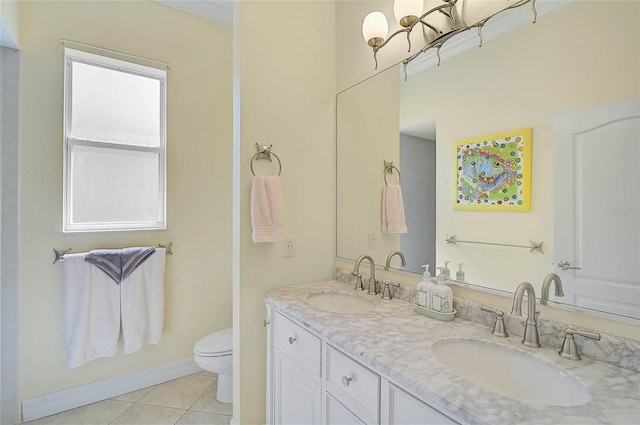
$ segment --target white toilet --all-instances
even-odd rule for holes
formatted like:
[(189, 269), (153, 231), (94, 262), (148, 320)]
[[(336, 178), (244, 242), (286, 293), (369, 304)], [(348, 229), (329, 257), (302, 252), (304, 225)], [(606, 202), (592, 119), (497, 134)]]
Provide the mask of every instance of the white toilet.
[(216, 397), (218, 401), (225, 403), (231, 403), (233, 399), (232, 354), (232, 329), (228, 328), (211, 334), (200, 339), (194, 346), (194, 360), (201, 368), (207, 371), (218, 374), (217, 391)]

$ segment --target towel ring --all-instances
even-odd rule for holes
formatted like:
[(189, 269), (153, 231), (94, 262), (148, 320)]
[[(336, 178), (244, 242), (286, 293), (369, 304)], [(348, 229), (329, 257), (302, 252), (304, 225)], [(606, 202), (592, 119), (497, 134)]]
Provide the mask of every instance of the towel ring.
[(266, 159), (272, 162), (271, 156), (275, 157), (278, 162), (279, 169), (277, 175), (280, 176), (282, 169), (282, 165), (280, 160), (278, 156), (274, 153), (270, 151), (272, 145), (264, 145), (261, 147), (256, 143), (255, 143), (257, 151), (251, 159), (250, 164), (250, 168), (253, 175), (256, 176), (253, 166), (254, 160)]
[(386, 187), (387, 186), (388, 186), (387, 178), (387, 174), (393, 174), (393, 170), (395, 169), (398, 175), (398, 184), (402, 183), (401, 182), (401, 175), (399, 170), (393, 163), (393, 161), (390, 162), (384, 161), (384, 166), (385, 166), (383, 174)]

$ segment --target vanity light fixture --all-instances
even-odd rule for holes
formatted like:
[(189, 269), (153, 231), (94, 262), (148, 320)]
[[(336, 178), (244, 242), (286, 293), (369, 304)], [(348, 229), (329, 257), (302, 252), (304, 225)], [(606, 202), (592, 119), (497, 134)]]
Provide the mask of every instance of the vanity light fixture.
[[(467, 25), (456, 12), (455, 7), (460, 0), (441, 0), (442, 3), (423, 13), (423, 0), (394, 0), (394, 15), (401, 27), (387, 38), (388, 32), (388, 23), (383, 13), (379, 11), (369, 13), (363, 21), (362, 30), (364, 39), (373, 50), (375, 65), (377, 70), (377, 52), (396, 36), (403, 33), (407, 35), (408, 52), (411, 52), (411, 42), (410, 37), (414, 28), (419, 27), (423, 29), (425, 44), (420, 50), (402, 61), (406, 80), (407, 79), (407, 64), (431, 48), (437, 48), (438, 66), (440, 65), (440, 49), (444, 43), (456, 35), (474, 27), (478, 29), (478, 35), (480, 39), (480, 48), (482, 44), (482, 29), (485, 23), (494, 16), (503, 11), (516, 8), (530, 3), (534, 16), (533, 23), (536, 23), (537, 15), (535, 4), (536, 0), (504, 0), (508, 6), (488, 16), (473, 24)], [(432, 14), (438, 14), (446, 16), (445, 23), (438, 26), (425, 20)], [(472, 4), (471, 0), (463, 0), (467, 3)]]

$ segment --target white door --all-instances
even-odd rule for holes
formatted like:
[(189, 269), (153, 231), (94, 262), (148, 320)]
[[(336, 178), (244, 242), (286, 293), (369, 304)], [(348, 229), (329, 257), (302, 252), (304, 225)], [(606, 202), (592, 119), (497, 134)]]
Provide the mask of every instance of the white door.
[(554, 121), (554, 266), (563, 283), (565, 298), (553, 298), (555, 301), (640, 319), (640, 97), (580, 110), (557, 114)]

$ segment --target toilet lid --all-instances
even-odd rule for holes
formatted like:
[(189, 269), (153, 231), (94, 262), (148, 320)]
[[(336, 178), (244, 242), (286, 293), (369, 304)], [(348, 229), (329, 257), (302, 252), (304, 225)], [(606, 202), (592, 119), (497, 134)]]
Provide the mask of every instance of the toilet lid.
[(230, 354), (232, 353), (232, 329), (228, 328), (211, 334), (202, 338), (195, 344), (194, 353), (201, 356), (218, 356)]

